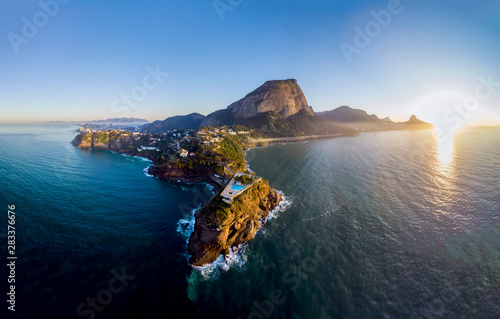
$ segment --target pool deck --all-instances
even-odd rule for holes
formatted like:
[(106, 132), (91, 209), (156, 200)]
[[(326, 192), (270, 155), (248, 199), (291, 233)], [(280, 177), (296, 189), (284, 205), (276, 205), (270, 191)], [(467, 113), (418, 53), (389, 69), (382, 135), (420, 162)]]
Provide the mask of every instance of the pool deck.
[(233, 177), (229, 183), (227, 185), (221, 194), (223, 201), (229, 204), (233, 201), (235, 197), (236, 197), (242, 193), (257, 181), (258, 180), (255, 180), (251, 183), (242, 188), (243, 189), (237, 190), (233, 189), (233, 186), (237, 185), (236, 177), (238, 177), (242, 175), (248, 175), (242, 172), (237, 172)]

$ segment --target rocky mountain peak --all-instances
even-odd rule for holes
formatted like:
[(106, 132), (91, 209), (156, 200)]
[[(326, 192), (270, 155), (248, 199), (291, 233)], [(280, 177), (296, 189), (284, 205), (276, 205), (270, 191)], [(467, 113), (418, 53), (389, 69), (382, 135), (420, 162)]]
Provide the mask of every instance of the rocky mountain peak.
[(289, 79), (285, 80), (277, 80), (267, 81), (261, 86), (247, 95), (242, 99), (227, 106), (235, 118), (250, 118), (255, 116), (260, 113), (273, 111), (285, 116), (289, 116), (297, 113), (303, 109), (310, 111), (306, 98), (298, 84), (296, 79)]

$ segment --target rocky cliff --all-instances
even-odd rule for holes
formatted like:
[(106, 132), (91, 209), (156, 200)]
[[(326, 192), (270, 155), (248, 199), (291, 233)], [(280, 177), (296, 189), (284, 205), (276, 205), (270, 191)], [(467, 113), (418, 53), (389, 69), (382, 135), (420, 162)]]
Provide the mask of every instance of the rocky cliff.
[(109, 150), (122, 153), (133, 152), (138, 144), (131, 136), (124, 136), (116, 134), (109, 132), (98, 132), (96, 133), (82, 133), (78, 135), (73, 139), (72, 144), (79, 148), (86, 149), (105, 150)]
[(231, 104), (228, 108), (235, 117), (246, 118), (250, 118), (256, 116), (257, 114), (272, 111), (287, 116), (293, 115), (303, 109), (309, 109), (307, 101), (300, 87), (295, 79), (283, 80), (268, 81), (258, 88), (240, 100)]
[(260, 114), (268, 112), (273, 112), (278, 115), (285, 117), (295, 114), (302, 110), (312, 113), (305, 96), (294, 78), (287, 80), (278, 80), (268, 81), (258, 88), (245, 96), (245, 97), (229, 105), (226, 109), (217, 111), (208, 115), (200, 126), (215, 126), (223, 124), (232, 124), (227, 121), (234, 121), (240, 119), (250, 119), (255, 117)]
[(223, 203), (220, 198), (216, 197), (210, 203), (195, 213), (196, 221), (195, 226), (188, 243), (188, 251), (190, 255), (190, 263), (194, 266), (202, 266), (213, 262), (222, 254), (227, 254), (231, 246), (235, 246), (241, 243), (245, 243), (254, 238), (255, 234), (261, 226), (259, 220), (267, 217), (270, 211), (276, 208), (281, 200), (281, 195), (276, 191), (270, 188), (267, 181), (260, 180), (256, 182), (243, 194), (238, 197), (230, 204)]

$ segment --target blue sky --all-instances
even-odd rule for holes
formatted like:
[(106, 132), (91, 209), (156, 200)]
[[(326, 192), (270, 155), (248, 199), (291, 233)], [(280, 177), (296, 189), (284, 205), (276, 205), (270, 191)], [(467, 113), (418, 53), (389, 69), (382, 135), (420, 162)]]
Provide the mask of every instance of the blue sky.
[[(330, 109), (343, 105), (364, 109), (381, 117), (389, 116), (394, 120), (406, 120), (412, 113), (432, 122), (442, 120), (443, 114), (458, 113), (468, 124), (500, 124), (500, 85), (491, 85), (489, 97), (479, 99), (480, 104), (454, 112), (453, 107), (473, 97), (478, 86), (490, 77), (490, 83), (500, 82), (500, 3), (494, 0), (470, 1), (407, 0), (403, 1), (303, 1), (219, 0), (219, 13), (211, 0), (172, 1), (134, 0), (64, 0), (10, 1), (1, 3), (0, 78), (0, 122), (67, 120), (86, 120), (130, 116), (152, 120), (193, 112), (206, 114), (226, 106), (244, 96), (267, 80), (296, 78), (311, 105), (318, 111)], [(355, 42), (356, 28), (365, 32), (371, 32), (368, 45), (360, 49)], [(384, 26), (369, 12), (383, 10), (390, 13), (390, 21)], [(341, 48), (342, 42), (357, 49), (346, 58)], [(160, 70), (160, 81), (150, 76), (144, 80), (153, 69)], [(133, 95), (137, 98), (125, 103), (123, 95)], [(43, 4), (50, 9), (51, 16), (43, 11)], [(34, 25), (35, 31), (26, 26), (26, 21)]]

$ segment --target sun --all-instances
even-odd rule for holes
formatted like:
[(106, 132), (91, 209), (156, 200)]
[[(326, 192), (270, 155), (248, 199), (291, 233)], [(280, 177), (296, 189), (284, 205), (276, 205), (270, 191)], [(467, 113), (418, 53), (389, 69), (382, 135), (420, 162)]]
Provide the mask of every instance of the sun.
[(435, 126), (436, 140), (437, 158), (442, 166), (446, 167), (453, 162), (454, 137), (455, 133), (463, 127), (467, 119), (466, 116), (461, 116), (457, 110), (457, 106), (464, 101), (464, 93), (455, 89), (441, 89), (439, 90), (433, 90), (419, 99), (416, 112), (419, 118), (431, 123)]
[(431, 123), (438, 127), (444, 128), (445, 127), (456, 127), (457, 130), (460, 125), (457, 125), (457, 118), (452, 116), (457, 112), (457, 106), (464, 102), (464, 92), (454, 89), (437, 89), (429, 92), (418, 99), (415, 112), (420, 119)]

